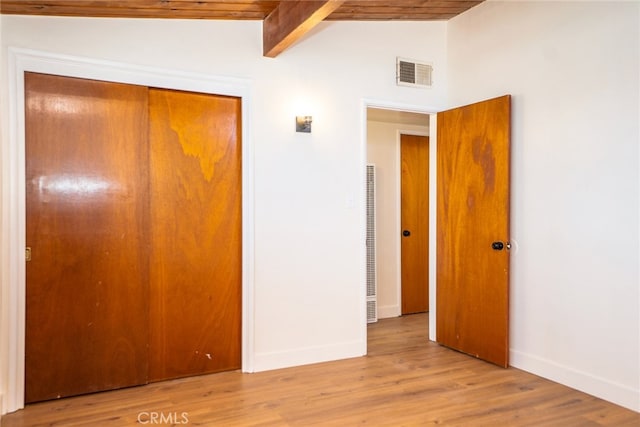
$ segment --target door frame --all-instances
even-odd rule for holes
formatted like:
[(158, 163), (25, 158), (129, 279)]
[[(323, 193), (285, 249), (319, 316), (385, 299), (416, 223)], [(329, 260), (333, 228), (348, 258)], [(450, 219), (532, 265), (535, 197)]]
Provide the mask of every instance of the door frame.
[(251, 81), (243, 79), (191, 73), (170, 69), (147, 67), (90, 58), (84, 58), (10, 47), (8, 51), (9, 73), (9, 121), (6, 125), (9, 135), (9, 143), (2, 153), (2, 182), (6, 189), (2, 193), (2, 249), (8, 251), (1, 259), (9, 259), (8, 263), (2, 265), (2, 313), (9, 326), (0, 332), (0, 354), (8, 357), (1, 368), (6, 375), (5, 385), (7, 393), (3, 399), (0, 391), (1, 412), (11, 412), (24, 407), (25, 302), (26, 280), (24, 253), (26, 238), (25, 163), (24, 73), (28, 71), (73, 77), (229, 96), (241, 98), (242, 142), (242, 357), (242, 372), (254, 372), (254, 247), (253, 148), (250, 122), (251, 100)]
[[(436, 226), (437, 199), (436, 195), (437, 183), (436, 179), (437, 141), (437, 108), (413, 105), (383, 100), (369, 99), (362, 99), (362, 118), (361, 162), (360, 167), (362, 175), (362, 195), (366, 192), (367, 139), (367, 108), (375, 108), (425, 114), (429, 114), (429, 135), (420, 134), (429, 137), (429, 252), (429, 340), (436, 341)], [(362, 297), (363, 305), (366, 300), (366, 270), (363, 266), (363, 286)], [(397, 156), (400, 157), (400, 143), (399, 139), (401, 133), (412, 134), (419, 134), (411, 131), (398, 131), (397, 136)], [(364, 205), (361, 214), (364, 225), (366, 222), (366, 210)], [(366, 247), (362, 247), (362, 257), (365, 261), (364, 266), (366, 266)], [(362, 323), (364, 330), (365, 337), (367, 325), (365, 313)], [(398, 193), (397, 205), (400, 209), (400, 197)], [(401, 290), (398, 286), (398, 298), (401, 298)], [(397, 254), (398, 262), (400, 262), (400, 253)], [(401, 233), (397, 233), (399, 240)], [(366, 234), (366, 226), (363, 230)], [(401, 280), (399, 275), (398, 284)]]

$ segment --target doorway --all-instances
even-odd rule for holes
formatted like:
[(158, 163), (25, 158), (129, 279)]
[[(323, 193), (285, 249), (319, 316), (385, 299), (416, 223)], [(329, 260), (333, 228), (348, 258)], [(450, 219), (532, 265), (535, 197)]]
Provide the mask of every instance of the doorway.
[[(438, 327), (438, 342), (501, 366), (508, 366), (509, 308), (509, 256), (509, 194), (510, 94), (454, 108), (429, 117), (434, 136), (430, 144), (429, 229), (430, 233), (429, 248), (432, 255), (429, 260), (430, 307), (429, 314), (429, 339), (436, 342), (436, 327)], [(499, 262), (486, 262), (476, 269), (480, 274), (471, 275), (454, 265), (462, 259), (454, 251), (476, 247), (468, 243), (461, 244), (458, 236), (470, 234), (470, 239), (481, 242), (483, 249), (471, 253), (477, 259), (477, 252), (500, 254)], [(452, 271), (459, 276), (466, 274), (475, 282), (473, 288), (479, 296), (468, 297), (461, 292), (451, 292), (453, 298), (439, 298), (436, 311), (435, 290), (436, 256), (438, 264), (438, 287)], [(463, 336), (465, 342), (488, 342), (486, 352), (448, 343), (440, 339), (444, 328), (461, 316), (472, 318), (469, 314), (482, 313), (464, 325), (488, 325), (479, 332), (471, 327), (454, 334), (456, 340)], [(489, 230), (490, 237), (476, 238), (469, 230)], [(482, 172), (473, 176), (455, 171), (467, 170), (471, 164)], [(471, 210), (482, 203), (488, 209), (477, 209), (478, 215), (467, 214), (465, 209)], [(447, 286), (447, 291), (456, 288), (463, 280), (447, 277), (455, 286)], [(463, 305), (464, 301), (479, 301), (472, 311)], [(443, 150), (437, 150), (436, 128), (441, 143), (446, 145)], [(367, 148), (370, 148), (369, 132), (370, 122), (367, 122)], [(453, 225), (446, 216), (458, 218), (458, 222)], [(488, 302), (495, 302), (500, 310), (495, 310)], [(463, 260), (465, 268), (469, 266), (468, 257)], [(451, 239), (453, 229), (459, 235)], [(372, 106), (364, 104), (368, 113)], [(455, 150), (465, 155), (457, 157)], [(434, 251), (438, 240), (438, 254)], [(450, 186), (457, 188), (455, 192), (451, 191)], [(436, 325), (436, 317), (442, 319)], [(438, 294), (447, 294), (438, 289)], [(484, 191), (484, 186), (491, 191)], [(436, 208), (438, 216), (436, 225)]]
[[(401, 194), (402, 190), (402, 168), (401, 141), (402, 135), (428, 140), (434, 118), (428, 112), (412, 111), (395, 106), (379, 106), (365, 105), (367, 116), (367, 163), (376, 165), (376, 233), (378, 242), (376, 246), (377, 270), (377, 296), (378, 318), (398, 317), (403, 313), (402, 292), (402, 251), (403, 239), (411, 238), (402, 234), (403, 228), (401, 216), (402, 208)], [(426, 231), (429, 236), (436, 235), (427, 231), (436, 225), (430, 214), (432, 203), (431, 198), (435, 193), (431, 188), (433, 180), (429, 179), (427, 193), (421, 209), (425, 209)], [(430, 175), (435, 169), (428, 166), (432, 162), (435, 145), (429, 144), (427, 165)], [(424, 296), (427, 297), (433, 286), (429, 287), (429, 282), (434, 283), (433, 278), (428, 277)], [(431, 249), (431, 238), (427, 237), (423, 255)], [(431, 266), (433, 259), (428, 259), (428, 271), (435, 271)], [(426, 311), (432, 312), (427, 303), (426, 310), (411, 310), (411, 312)]]

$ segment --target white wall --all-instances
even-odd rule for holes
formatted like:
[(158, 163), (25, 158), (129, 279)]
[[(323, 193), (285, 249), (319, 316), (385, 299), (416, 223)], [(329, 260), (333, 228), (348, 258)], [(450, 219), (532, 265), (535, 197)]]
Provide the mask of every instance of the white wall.
[[(367, 125), (367, 161), (376, 165), (376, 222), (377, 252), (376, 256), (377, 266), (377, 294), (378, 318), (396, 317), (401, 315), (400, 238), (400, 175), (401, 171), (400, 160), (400, 133), (428, 135), (429, 127), (368, 120)], [(428, 123), (429, 117), (425, 115), (425, 119)]]
[(454, 106), (509, 93), (513, 95), (512, 162), (512, 236), (518, 247), (512, 254), (511, 353), (513, 365), (640, 411), (639, 277), (639, 47), (640, 4), (636, 2), (509, 2), (489, 1), (448, 22), (448, 60), (450, 105)]
[[(323, 23), (301, 42), (275, 59), (262, 58), (261, 22), (59, 18), (0, 16), (2, 35), (2, 68), (6, 71), (8, 46), (206, 75), (237, 77), (251, 81), (250, 142), (253, 160), (254, 240), (254, 304), (253, 369), (261, 370), (361, 355), (366, 347), (364, 264), (364, 170), (363, 99), (420, 106), (432, 110), (444, 107), (446, 84), (446, 23)], [(435, 87), (427, 92), (395, 85), (395, 56), (433, 61)], [(8, 224), (2, 223), (2, 296), (7, 292), (9, 281), (5, 274), (10, 252), (24, 249), (8, 247)], [(294, 133), (295, 114), (313, 114), (313, 134)], [(1, 123), (8, 122), (8, 78), (3, 73), (0, 89)], [(2, 212), (13, 194), (7, 184), (9, 164), (2, 159)], [(2, 356), (7, 347), (6, 304), (2, 308)], [(7, 390), (6, 358), (0, 359), (0, 390)], [(6, 132), (2, 133), (2, 153), (6, 153), (10, 142)]]

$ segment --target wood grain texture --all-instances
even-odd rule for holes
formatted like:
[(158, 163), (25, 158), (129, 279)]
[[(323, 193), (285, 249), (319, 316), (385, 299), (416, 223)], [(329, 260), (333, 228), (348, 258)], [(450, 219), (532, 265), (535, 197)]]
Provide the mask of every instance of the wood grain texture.
[(409, 231), (410, 235), (401, 237), (401, 306), (402, 314), (418, 313), (428, 311), (429, 303), (429, 288), (428, 284), (429, 276), (429, 138), (425, 136), (409, 135), (402, 134), (401, 139), (401, 229)]
[(143, 87), (25, 73), (27, 245), (32, 247), (32, 260), (26, 265), (26, 401), (30, 402), (145, 383), (147, 370), (148, 311), (140, 302), (148, 299), (148, 274), (145, 254), (148, 243), (144, 225), (147, 206), (147, 146), (138, 142), (147, 138), (147, 91)]
[(509, 242), (510, 126), (510, 96), (498, 98), (438, 113), (437, 207), (437, 339), (440, 343), (502, 366), (508, 366), (509, 340), (509, 252), (505, 249), (498, 251), (492, 249), (492, 242)]
[(448, 20), (481, 3), (482, 1), (436, 0), (398, 0), (391, 2), (360, 0), (362, 1), (347, 1), (325, 20), (373, 21), (406, 20)]
[[(286, 3), (290, 1), (236, 0), (164, 0), (97, 0), (87, 1), (63, 0), (0, 0), (0, 14), (11, 14), (61, 16), (126, 17), (139, 18), (263, 20), (277, 8), (280, 3)], [(377, 0), (361, 0), (359, 1), (344, 1), (342, 5), (327, 16), (325, 20), (345, 20), (349, 21), (360, 20), (447, 20), (481, 3), (481, 1), (443, 0), (394, 0), (393, 2)]]
[(119, 17), (141, 18), (188, 19), (225, 19), (262, 20), (278, 5), (279, 1), (267, 1), (239, 0), (235, 1), (179, 0), (164, 1), (156, 0), (98, 0), (88, 1), (66, 0), (1, 0), (0, 9), (3, 14), (13, 14), (59, 16), (85, 16), (114, 18)]
[(332, 362), (251, 374), (235, 371), (163, 382), (127, 389), (36, 404), (2, 418), (2, 427), (25, 427), (52, 425), (113, 427), (139, 425), (138, 417), (147, 422), (151, 411), (182, 420), (185, 413), (190, 426), (353, 426), (357, 425), (394, 426), (444, 425), (448, 426), (573, 427), (595, 426), (636, 427), (640, 424), (640, 414), (514, 368), (502, 369), (427, 341), (427, 314), (420, 314), (381, 320), (368, 326), (368, 356)]
[(150, 116), (150, 159), (151, 169), (150, 192), (151, 213), (150, 292), (150, 381), (240, 368), (241, 350), (241, 263), (242, 245), (240, 99), (236, 98), (151, 88), (149, 94)]
[(277, 56), (293, 44), (334, 11), (345, 1), (341, 0), (324, 0), (320, 1), (300, 0), (283, 1), (268, 15), (263, 24), (263, 55), (269, 57), (273, 58)]

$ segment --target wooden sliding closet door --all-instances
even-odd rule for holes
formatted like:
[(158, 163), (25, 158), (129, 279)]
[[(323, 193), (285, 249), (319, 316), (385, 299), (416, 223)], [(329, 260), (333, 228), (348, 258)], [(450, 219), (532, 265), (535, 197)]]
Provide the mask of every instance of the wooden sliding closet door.
[(241, 366), (241, 256), (242, 248), (240, 99), (29, 73), (25, 74), (27, 205), (27, 245), (31, 247), (32, 260), (27, 262), (26, 375), (26, 402), (32, 402), (129, 386), (164, 379), (236, 369)]
[(241, 176), (240, 99), (236, 98), (150, 88), (150, 161), (151, 169), (150, 192), (151, 199), (150, 306), (150, 381), (241, 368), (241, 243), (242, 239), (241, 206)]
[(148, 300), (148, 236), (146, 232), (148, 171), (148, 146), (139, 142), (147, 140), (147, 88), (40, 74), (25, 73), (26, 154), (26, 240), (31, 249), (31, 260), (26, 263), (26, 402), (31, 402), (145, 383), (147, 376), (148, 307), (143, 302)]

